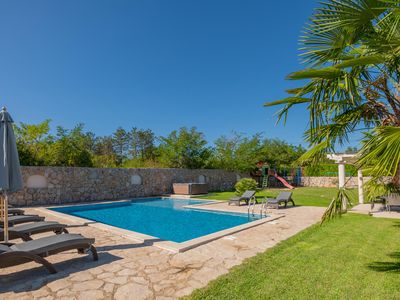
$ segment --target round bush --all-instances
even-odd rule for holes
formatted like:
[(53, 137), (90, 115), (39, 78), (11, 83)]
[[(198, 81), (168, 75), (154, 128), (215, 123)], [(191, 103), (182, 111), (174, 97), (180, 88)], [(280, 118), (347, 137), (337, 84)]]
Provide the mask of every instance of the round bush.
[(247, 190), (256, 190), (258, 185), (258, 184), (254, 179), (250, 178), (242, 178), (242, 179), (238, 181), (235, 185), (236, 194), (241, 195)]

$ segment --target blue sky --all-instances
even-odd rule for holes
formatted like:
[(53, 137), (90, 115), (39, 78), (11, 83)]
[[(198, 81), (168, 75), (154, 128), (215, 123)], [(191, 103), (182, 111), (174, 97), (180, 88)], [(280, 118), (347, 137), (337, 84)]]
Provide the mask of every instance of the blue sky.
[(315, 0), (290, 1), (180, 0), (116, 0), (22, 1), (0, 1), (0, 103), (7, 106), (16, 122), (36, 123), (50, 117), (53, 126), (60, 125), (69, 128), (79, 122), (85, 123), (85, 128), (100, 135), (110, 134), (119, 126), (129, 129), (134, 126), (151, 129), (159, 136), (183, 126), (196, 126), (211, 142), (223, 134), (228, 135), (233, 131), (251, 134), (264, 131), (266, 137), (278, 137), (295, 144), (301, 143), (308, 116), (304, 108), (298, 107), (291, 112), (287, 124), (275, 126), (275, 108), (266, 109), (261, 105), (265, 102), (285, 97), (284, 89), (295, 86), (294, 82), (284, 80), (287, 74), (301, 68), (298, 57), (298, 38), (305, 23), (317, 5)]

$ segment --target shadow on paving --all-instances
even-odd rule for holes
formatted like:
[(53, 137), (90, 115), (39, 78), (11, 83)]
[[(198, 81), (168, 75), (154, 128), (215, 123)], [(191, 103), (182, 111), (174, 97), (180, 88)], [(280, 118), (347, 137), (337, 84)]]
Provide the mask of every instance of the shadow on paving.
[(134, 249), (146, 247), (151, 246), (156, 242), (159, 242), (163, 240), (159, 239), (149, 239), (142, 243), (132, 244), (121, 244), (106, 246), (97, 246), (97, 250), (100, 251), (123, 250), (130, 249)]
[[(99, 261), (93, 261), (91, 255), (85, 256), (86, 257), (78, 256), (75, 258), (59, 262), (53, 264), (58, 272), (55, 274), (49, 274), (46, 268), (40, 265), (36, 267), (27, 269), (19, 269), (19, 271), (5, 275), (0, 275), (0, 292), (26, 292), (36, 290), (53, 281), (68, 277), (72, 274), (87, 270), (122, 259), (123, 258), (104, 252), (99, 253)], [(20, 266), (27, 265), (25, 264)]]
[(394, 252), (388, 255), (388, 256), (392, 258), (396, 259), (396, 261), (380, 262), (374, 262), (368, 265), (368, 268), (377, 272), (389, 272), (400, 273), (400, 252)]

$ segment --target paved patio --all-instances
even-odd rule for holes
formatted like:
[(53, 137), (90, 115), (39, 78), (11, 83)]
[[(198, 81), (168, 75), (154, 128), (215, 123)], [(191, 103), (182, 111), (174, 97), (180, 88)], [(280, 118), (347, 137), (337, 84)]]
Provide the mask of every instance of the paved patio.
[(395, 207), (390, 210), (392, 211), (387, 211), (383, 204), (378, 203), (377, 205), (376, 203), (373, 210), (371, 210), (371, 205), (369, 204), (359, 204), (354, 207), (350, 210), (350, 212), (363, 214), (368, 214), (374, 216), (372, 217), (385, 218), (389, 218), (400, 219), (400, 209)]
[[(208, 243), (183, 253), (172, 253), (154, 246), (134, 241), (107, 231), (81, 224), (75, 224), (69, 229), (71, 233), (81, 233), (86, 236), (96, 238), (96, 245), (99, 252), (99, 261), (95, 262), (88, 256), (78, 254), (74, 252), (67, 252), (49, 257), (49, 261), (53, 262), (59, 272), (51, 276), (44, 268), (34, 263), (30, 263), (10, 268), (0, 269), (0, 299), (149, 299), (175, 299), (189, 294), (195, 289), (205, 286), (210, 281), (227, 272), (234, 266), (240, 264), (243, 260), (269, 248), (317, 222), (324, 212), (324, 208), (312, 207), (296, 207), (276, 211), (286, 216), (277, 220), (254, 227)], [(227, 210), (247, 212), (247, 207), (230, 207), (225, 203), (208, 205), (208, 209)], [(67, 221), (53, 215), (46, 215), (46, 219), (67, 223)], [(36, 208), (29, 208), (28, 213), (37, 213)]]

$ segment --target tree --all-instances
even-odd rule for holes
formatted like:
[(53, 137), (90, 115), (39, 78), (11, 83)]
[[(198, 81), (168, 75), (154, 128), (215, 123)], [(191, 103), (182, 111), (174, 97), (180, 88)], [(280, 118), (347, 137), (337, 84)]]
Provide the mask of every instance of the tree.
[(117, 160), (115, 152), (114, 153), (113, 142), (112, 137), (108, 136), (103, 136), (105, 137), (97, 137), (95, 140), (93, 152), (94, 156), (93, 157), (93, 165), (100, 168), (115, 167), (117, 166)]
[(203, 133), (197, 131), (195, 127), (188, 129), (186, 127), (182, 127), (179, 131), (174, 130), (166, 137), (160, 137), (160, 143), (158, 151), (159, 155), (159, 159), (162, 164), (167, 167), (178, 168), (190, 168), (188, 169), (202, 168), (205, 166), (207, 161), (210, 156), (210, 150), (204, 137)]
[(114, 152), (116, 155), (116, 160), (117, 166), (121, 166), (123, 162), (127, 157), (127, 153), (129, 148), (130, 139), (130, 135), (126, 131), (126, 130), (121, 127), (119, 127), (113, 134), (112, 139), (112, 143)]
[[(310, 117), (309, 122), (310, 126), (306, 133), (306, 138), (312, 148), (301, 157), (303, 161), (317, 162), (329, 152), (334, 152), (337, 146), (342, 146), (348, 142), (349, 135), (358, 130), (364, 130), (366, 133), (362, 148), (359, 153), (358, 167), (371, 167), (370, 174), (375, 178), (369, 182), (374, 183), (380, 176), (391, 176), (393, 185), (399, 187), (400, 139), (400, 112), (399, 89), (400, 69), (399, 50), (400, 42), (399, 1), (357, 0), (327, 0), (315, 12), (305, 30), (305, 35), (301, 38), (303, 63), (306, 65), (306, 69), (287, 75), (290, 80), (306, 80), (306, 84), (297, 88), (288, 90), (289, 97), (266, 104), (265, 106), (284, 105), (279, 114), (279, 120), (286, 118), (289, 110), (295, 105), (306, 103)], [(347, 198), (344, 191), (340, 191), (324, 216), (330, 217), (341, 213), (341, 205), (337, 204)]]
[(261, 151), (262, 147), (260, 138), (262, 134), (257, 134), (251, 137), (247, 137), (238, 133), (234, 133), (232, 137), (222, 136), (215, 141), (215, 145), (213, 153), (212, 162), (212, 167), (233, 171), (235, 170), (245, 172), (250, 171), (255, 169), (257, 162), (261, 160), (262, 155)]
[(36, 166), (45, 165), (49, 163), (49, 153), (53, 138), (50, 134), (50, 120), (46, 120), (38, 124), (32, 124), (20, 123), (20, 126), (14, 125), (17, 145), (18, 150), (20, 157), (20, 163), (23, 165), (32, 166)]
[(261, 161), (267, 162), (271, 167), (280, 168), (285, 168), (292, 167), (295, 162), (301, 155), (305, 153), (305, 149), (301, 145), (297, 146), (291, 145), (284, 141), (277, 139), (264, 139), (261, 149)]
[(358, 151), (357, 147), (352, 147), (350, 146), (346, 148), (345, 153), (348, 154), (356, 154)]
[(67, 130), (60, 126), (57, 127), (57, 140), (52, 144), (51, 149), (51, 164), (58, 166), (68, 166), (91, 167), (93, 166), (92, 155), (91, 150), (89, 146), (93, 144), (92, 137), (93, 136), (83, 133), (84, 124), (79, 124), (71, 130)]
[(136, 159), (145, 160), (151, 160), (155, 158), (155, 135), (153, 131), (149, 129), (143, 130), (145, 129), (139, 129), (135, 127), (130, 131), (130, 150), (132, 158)]

